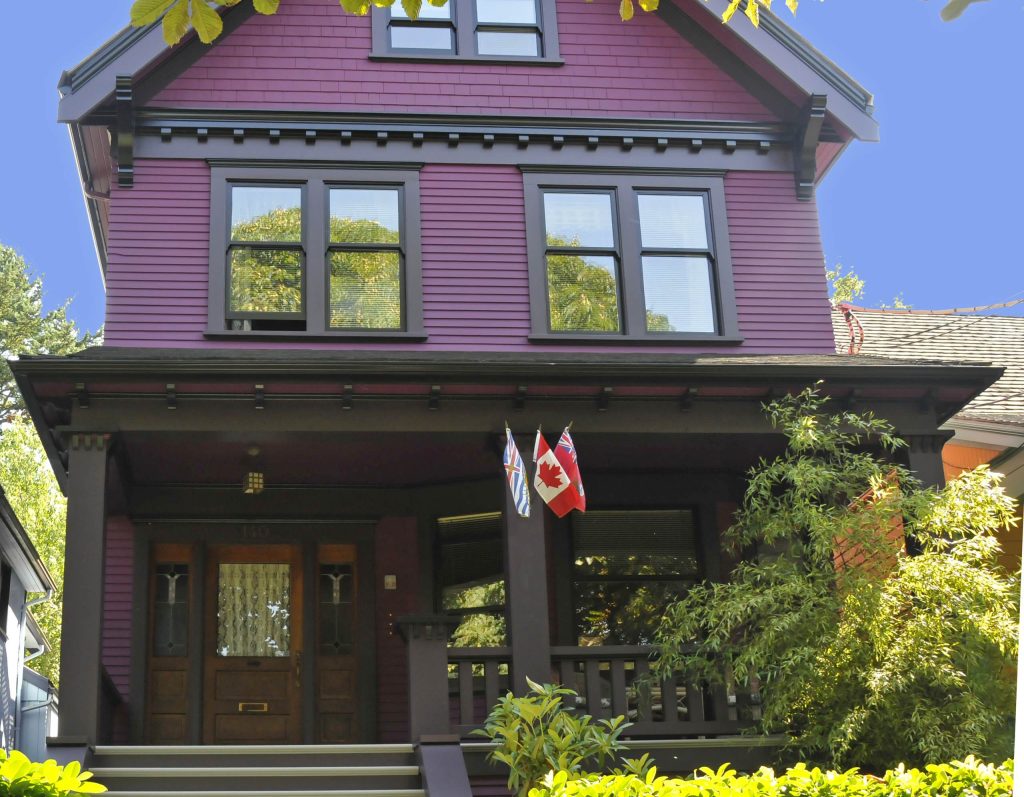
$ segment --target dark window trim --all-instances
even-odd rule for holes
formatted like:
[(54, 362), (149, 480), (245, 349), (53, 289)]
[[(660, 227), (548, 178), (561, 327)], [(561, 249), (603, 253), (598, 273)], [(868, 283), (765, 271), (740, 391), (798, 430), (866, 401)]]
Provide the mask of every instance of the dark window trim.
[[(664, 175), (639, 172), (593, 173), (530, 172), (524, 174), (531, 316), (531, 341), (541, 343), (565, 342), (670, 344), (693, 343), (739, 344), (743, 341), (738, 326), (723, 177), (703, 174)], [(613, 208), (618, 214), (613, 220), (619, 232), (620, 260), (619, 264), (621, 333), (553, 332), (550, 328), (547, 283), (545, 226), (542, 194), (545, 189), (590, 191), (604, 189), (615, 192)], [(710, 212), (709, 240), (713, 269), (712, 289), (716, 321), (716, 333), (663, 333), (647, 331), (641, 260), (641, 247), (637, 193), (658, 193), (705, 194)]]
[[(211, 169), (211, 216), (207, 337), (231, 339), (315, 338), (334, 339), (426, 339), (423, 322), (419, 171), (414, 169), (360, 168), (228, 167), (213, 165)], [(304, 284), (305, 330), (274, 331), (270, 330), (241, 331), (227, 329), (227, 260), (230, 225), (230, 186), (237, 185), (303, 185), (303, 232), (301, 244), (305, 253)], [(336, 329), (329, 326), (328, 239), (329, 189), (344, 186), (399, 187), (399, 201), (402, 256), (402, 329)], [(287, 314), (287, 318), (298, 318), (293, 314)]]
[[(454, 51), (394, 49), (390, 45), (389, 28), (391, 21), (390, 7), (373, 7), (371, 11), (372, 25), (372, 46), (370, 56), (371, 60), (398, 60), (487, 63), (494, 64), (526, 64), (556, 66), (564, 64), (560, 56), (557, 29), (557, 15), (554, 0), (536, 0), (538, 9), (537, 25), (523, 25), (495, 23), (479, 24), (476, 17), (476, 0), (448, 0), (454, 3), (451, 23), (454, 31)], [(540, 39), (541, 56), (499, 56), (478, 54), (476, 35), (479, 26), (487, 30), (524, 29), (536, 30)]]

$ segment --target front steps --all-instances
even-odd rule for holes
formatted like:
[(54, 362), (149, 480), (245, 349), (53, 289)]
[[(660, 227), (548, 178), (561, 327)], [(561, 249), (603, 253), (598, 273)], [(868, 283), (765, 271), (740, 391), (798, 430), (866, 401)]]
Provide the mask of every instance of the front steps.
[(89, 764), (95, 780), (120, 797), (426, 797), (413, 745), (391, 744), (387, 745), (205, 746), (102, 746), (97, 748)]

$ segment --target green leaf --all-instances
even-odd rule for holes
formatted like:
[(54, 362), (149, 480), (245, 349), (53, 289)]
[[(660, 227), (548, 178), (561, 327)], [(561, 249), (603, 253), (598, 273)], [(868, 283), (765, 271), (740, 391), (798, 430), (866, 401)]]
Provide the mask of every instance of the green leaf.
[(158, 21), (172, 4), (182, 0), (135, 0), (131, 7), (130, 14), (131, 25), (135, 27), (140, 27)]
[(272, 15), (277, 13), (279, 6), (280, 0), (253, 0), (253, 4), (255, 9), (259, 14)]
[(422, 8), (422, 0), (402, 0), (402, 7), (406, 14), (411, 19), (418, 19)]
[(634, 15), (634, 8), (632, 0), (621, 0), (619, 12), (622, 21), (628, 21), (632, 19)]
[(179, 43), (190, 28), (187, 0), (178, 0), (163, 17), (163, 37), (170, 46)]
[(639, 4), (643, 11), (648, 12), (653, 12), (657, 10), (659, 6), (659, 0), (639, 0)]
[(339, 0), (341, 6), (346, 12), (361, 16), (365, 15), (369, 12), (371, 5), (370, 0)]
[(223, 29), (223, 22), (219, 14), (207, 4), (206, 0), (192, 0), (191, 5), (192, 10), (191, 21), (201, 41), (206, 44), (210, 44), (219, 36)]

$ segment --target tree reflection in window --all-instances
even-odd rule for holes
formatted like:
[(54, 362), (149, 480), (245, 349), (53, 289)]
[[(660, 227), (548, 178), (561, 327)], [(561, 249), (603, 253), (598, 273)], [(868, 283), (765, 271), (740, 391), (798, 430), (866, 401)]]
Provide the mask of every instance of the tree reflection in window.
[(440, 607), (447, 613), (463, 615), (462, 621), (453, 633), (450, 644), (454, 647), (501, 647), (507, 643), (505, 612), (506, 601), (501, 512), (438, 519), (440, 590)]
[(623, 644), (636, 645), (651, 644), (664, 609), (701, 578), (693, 513), (689, 510), (659, 510), (655, 511), (592, 511), (572, 516), (573, 549), (573, 587), (576, 634), (580, 645)]

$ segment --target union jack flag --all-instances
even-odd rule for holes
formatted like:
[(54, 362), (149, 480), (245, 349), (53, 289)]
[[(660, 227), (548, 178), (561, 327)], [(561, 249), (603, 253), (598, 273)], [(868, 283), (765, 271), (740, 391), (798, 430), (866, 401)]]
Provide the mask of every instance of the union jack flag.
[(578, 498), (576, 508), (585, 512), (585, 493), (579, 470), (576, 450), (568, 426), (564, 430), (557, 444), (555, 453), (558, 460), (562, 466), (570, 482), (578, 494)]
[(510, 429), (506, 426), (507, 443), (504, 452), (503, 460), (507, 479), (518, 514), (525, 518), (530, 516), (530, 499), (524, 463), (512, 436)]

